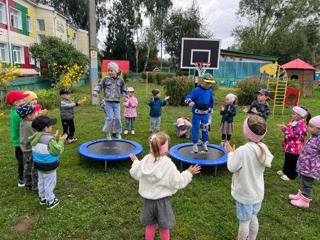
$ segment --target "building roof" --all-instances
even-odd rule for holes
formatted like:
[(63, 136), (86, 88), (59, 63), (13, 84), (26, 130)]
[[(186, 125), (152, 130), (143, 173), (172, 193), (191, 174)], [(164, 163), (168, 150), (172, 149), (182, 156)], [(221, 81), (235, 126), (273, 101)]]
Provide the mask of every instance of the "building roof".
[(294, 60), (282, 65), (283, 68), (288, 69), (303, 69), (307, 70), (308, 69), (312, 70), (316, 70), (315, 68), (302, 60), (298, 58)]
[(129, 61), (117, 60), (103, 60), (102, 65), (102, 70), (100, 71), (105, 72), (107, 72), (108, 64), (111, 62), (116, 62), (119, 66), (119, 68), (121, 71), (122, 72), (128, 73), (129, 71)]
[(242, 57), (257, 59), (266, 60), (277, 61), (278, 59), (277, 57), (267, 56), (260, 55), (256, 54), (245, 53), (236, 51), (233, 51), (221, 49), (220, 55), (226, 55)]

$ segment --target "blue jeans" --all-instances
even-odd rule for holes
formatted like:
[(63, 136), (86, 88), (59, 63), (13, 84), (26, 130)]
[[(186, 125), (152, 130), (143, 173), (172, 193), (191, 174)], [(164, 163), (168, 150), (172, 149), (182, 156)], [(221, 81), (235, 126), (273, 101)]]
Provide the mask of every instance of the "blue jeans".
[(113, 116), (115, 116), (115, 132), (117, 133), (121, 133), (122, 131), (121, 119), (120, 114), (120, 103), (110, 102), (106, 101), (105, 104), (105, 111), (107, 115), (107, 120), (106, 118), (105, 124), (102, 130), (102, 131), (107, 132), (111, 132), (111, 129), (113, 120)]
[(125, 130), (129, 130), (129, 125), (131, 122), (131, 130), (135, 130), (135, 119), (137, 118), (133, 117), (132, 118), (128, 117), (125, 117)]

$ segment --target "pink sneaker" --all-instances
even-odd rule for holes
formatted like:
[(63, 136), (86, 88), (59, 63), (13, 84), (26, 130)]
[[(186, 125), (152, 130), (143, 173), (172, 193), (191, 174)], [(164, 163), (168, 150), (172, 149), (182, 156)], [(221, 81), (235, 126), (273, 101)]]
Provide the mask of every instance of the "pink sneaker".
[(289, 193), (289, 198), (293, 200), (299, 200), (301, 198), (301, 194), (302, 194), (301, 190), (299, 189), (298, 193), (296, 195), (290, 194)]
[(309, 199), (305, 197), (301, 194), (301, 198), (297, 200), (291, 200), (291, 204), (295, 206), (300, 207), (309, 208), (309, 202), (313, 199)]

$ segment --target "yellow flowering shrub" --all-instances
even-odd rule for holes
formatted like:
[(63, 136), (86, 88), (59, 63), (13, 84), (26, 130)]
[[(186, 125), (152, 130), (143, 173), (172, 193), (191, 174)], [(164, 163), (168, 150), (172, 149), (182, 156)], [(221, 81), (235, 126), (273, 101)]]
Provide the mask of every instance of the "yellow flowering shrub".
[(61, 66), (60, 64), (60, 68), (62, 68), (67, 69), (67, 73), (66, 73), (61, 81), (61, 82), (63, 86), (68, 88), (69, 87), (76, 86), (79, 81), (80, 81), (80, 77), (81, 77), (83, 73), (82, 68), (82, 66), (80, 66), (77, 64), (74, 65), (74, 66), (70, 68), (66, 66)]
[(10, 80), (15, 81), (18, 76), (22, 76), (22, 72), (19, 70), (17, 70), (17, 68), (16, 64), (12, 65), (9, 63), (3, 63), (1, 59), (0, 60), (0, 89), (5, 89), (5, 88), (7, 84)]
[(87, 98), (86, 96), (80, 101), (86, 102)]

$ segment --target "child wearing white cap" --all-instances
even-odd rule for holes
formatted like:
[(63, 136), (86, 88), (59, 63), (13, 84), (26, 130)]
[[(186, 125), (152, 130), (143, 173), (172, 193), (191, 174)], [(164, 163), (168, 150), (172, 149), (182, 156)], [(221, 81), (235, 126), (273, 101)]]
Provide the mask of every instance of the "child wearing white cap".
[(137, 116), (136, 108), (138, 104), (138, 102), (137, 98), (134, 97), (134, 88), (132, 87), (128, 87), (127, 91), (128, 93), (128, 101), (123, 102), (124, 107), (125, 127), (125, 129), (124, 134), (128, 134), (129, 130), (129, 126), (131, 123), (131, 134), (135, 134), (135, 120)]

